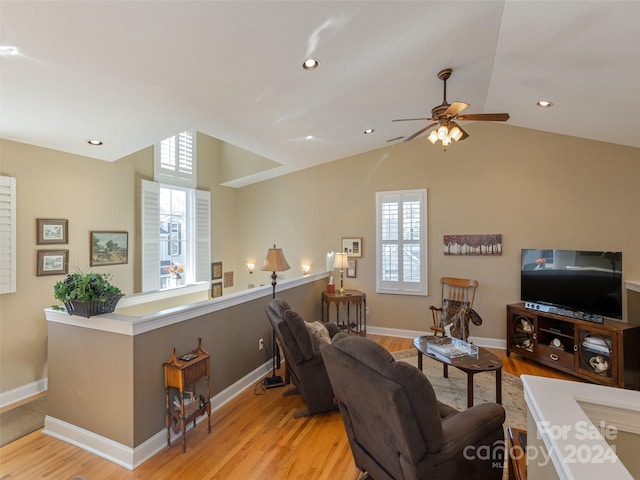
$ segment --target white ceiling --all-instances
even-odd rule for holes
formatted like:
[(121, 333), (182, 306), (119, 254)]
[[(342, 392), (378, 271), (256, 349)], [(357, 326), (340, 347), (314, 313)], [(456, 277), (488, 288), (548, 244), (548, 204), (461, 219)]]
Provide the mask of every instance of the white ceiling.
[[(465, 113), (509, 112), (509, 124), (640, 148), (640, 3), (636, 1), (212, 1), (42, 1), (0, 1), (1, 45), (17, 46), (21, 54), (0, 58), (1, 137), (113, 162), (184, 129), (194, 129), (283, 164), (260, 178), (265, 178), (382, 147), (390, 139), (415, 133), (427, 122), (390, 122), (396, 118), (429, 117), (431, 108), (442, 102), (442, 84), (436, 72), (450, 66), (454, 72), (447, 84), (447, 100), (470, 103)], [(321, 60), (320, 68), (310, 73), (301, 68), (303, 60), (311, 55)], [(534, 105), (542, 98), (555, 102), (553, 109), (540, 109)], [(89, 138), (100, 138), (105, 145), (93, 148), (86, 143)], [(365, 128), (376, 128), (372, 135), (363, 135)]]

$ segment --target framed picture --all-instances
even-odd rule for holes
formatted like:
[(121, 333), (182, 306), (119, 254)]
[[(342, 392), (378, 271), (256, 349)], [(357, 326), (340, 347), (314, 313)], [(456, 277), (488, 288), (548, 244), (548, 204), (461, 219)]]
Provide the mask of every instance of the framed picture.
[(56, 275), (68, 274), (68, 262), (69, 250), (37, 250), (37, 276)]
[(233, 287), (234, 281), (234, 275), (233, 271), (229, 272), (224, 272), (224, 276), (223, 285), (226, 289), (227, 288)]
[(214, 298), (222, 296), (222, 282), (216, 282), (211, 284), (211, 297)]
[(342, 252), (348, 254), (348, 257), (355, 257), (359, 258), (362, 257), (362, 238), (342, 238)]
[(68, 244), (68, 220), (64, 219), (36, 219), (37, 239), (37, 245), (56, 244)]
[(211, 276), (212, 280), (222, 279), (223, 275), (222, 266), (222, 262), (213, 262), (211, 265), (212, 271)]
[(112, 265), (117, 264), (124, 264), (128, 263), (128, 232), (124, 231), (90, 231), (90, 266)]
[(357, 274), (357, 260), (354, 258), (349, 258), (348, 260), (347, 277), (350, 278), (356, 278)]
[(471, 234), (467, 235), (443, 235), (444, 255), (494, 255), (492, 256), (502, 255), (502, 234)]

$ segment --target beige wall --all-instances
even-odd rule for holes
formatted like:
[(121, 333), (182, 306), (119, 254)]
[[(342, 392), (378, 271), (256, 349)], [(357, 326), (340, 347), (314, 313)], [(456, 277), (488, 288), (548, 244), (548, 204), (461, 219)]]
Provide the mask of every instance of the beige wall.
[[(603, 249), (624, 251), (624, 279), (640, 279), (640, 234), (638, 184), (640, 177), (640, 149), (539, 132), (499, 124), (478, 123), (465, 126), (472, 137), (444, 151), (423, 138), (393, 145), (239, 189), (220, 187), (223, 143), (204, 135), (198, 135), (199, 188), (212, 191), (212, 261), (223, 261), (224, 271), (235, 271), (235, 286), (225, 294), (253, 284), (270, 283), (269, 273), (258, 271), (270, 245), (282, 246), (292, 269), (284, 274), (287, 279), (300, 276), (300, 262), (312, 263), (312, 271), (324, 270), (326, 251), (339, 249), (341, 236), (363, 236), (364, 257), (358, 261), (358, 278), (345, 280), (347, 287), (365, 290), (370, 310), (369, 325), (422, 331), (428, 327), (428, 307), (439, 294), (438, 279), (445, 275), (474, 277), (480, 281), (476, 306), (484, 321), (483, 327), (472, 327), (472, 335), (504, 339), (505, 304), (519, 300), (519, 256), (521, 248)], [(72, 266), (88, 267), (90, 230), (129, 230), (130, 256), (128, 265), (102, 267), (127, 294), (139, 289), (139, 242), (137, 193), (140, 178), (152, 178), (152, 152), (149, 148), (113, 163), (108, 163), (4, 140), (0, 144), (0, 174), (17, 177), (18, 205), (18, 293), (0, 295), (1, 363), (0, 393), (47, 377), (46, 325), (42, 309), (54, 303), (51, 286), (62, 277), (36, 277), (35, 218), (68, 218), (70, 227), (69, 249)], [(375, 192), (411, 188), (428, 188), (429, 297), (375, 295)], [(502, 233), (505, 253), (499, 257), (444, 257), (441, 244), (443, 234)], [(257, 265), (256, 272), (249, 276), (244, 263), (252, 259)]]
[[(519, 301), (520, 248), (619, 250), (624, 252), (624, 278), (640, 278), (640, 224), (637, 220), (639, 208), (640, 149), (627, 147), (501, 125), (477, 123), (466, 127), (472, 137), (443, 151), (442, 147), (432, 145), (424, 138), (391, 146), (240, 189), (237, 208), (244, 214), (240, 235), (248, 240), (245, 246), (248, 251), (260, 252), (266, 243), (276, 242), (282, 246), (290, 264), (295, 267), (302, 257), (313, 255), (313, 269), (323, 269), (325, 251), (339, 249), (341, 237), (363, 237), (363, 258), (358, 260), (358, 277), (345, 279), (347, 287), (365, 290), (370, 310), (369, 325), (414, 330), (426, 330), (430, 322), (428, 307), (440, 295), (439, 280), (442, 276), (475, 277), (480, 283), (475, 306), (485, 322), (481, 327), (472, 326), (471, 335), (505, 339), (505, 304)], [(411, 188), (428, 188), (429, 297), (375, 295), (375, 192)], [(444, 234), (476, 234), (499, 233), (503, 234), (504, 254), (498, 257), (458, 257), (443, 255), (442, 238)]]
[[(137, 447), (165, 428), (166, 405), (162, 364), (170, 359), (173, 347), (178, 355), (194, 350), (200, 336), (204, 347), (211, 355), (211, 396), (216, 395), (266, 362), (271, 359), (271, 331), (264, 309), (272, 296), (268, 290), (263, 297), (134, 336), (113, 333), (87, 328), (50, 322), (49, 351), (51, 366), (49, 370), (48, 415), (131, 448)], [(311, 317), (320, 307), (320, 297), (324, 282), (317, 281), (280, 291), (278, 296), (293, 305), (303, 317)], [(264, 339), (266, 348), (260, 352), (257, 347), (259, 337)], [(199, 385), (198, 393), (204, 393), (204, 385)]]

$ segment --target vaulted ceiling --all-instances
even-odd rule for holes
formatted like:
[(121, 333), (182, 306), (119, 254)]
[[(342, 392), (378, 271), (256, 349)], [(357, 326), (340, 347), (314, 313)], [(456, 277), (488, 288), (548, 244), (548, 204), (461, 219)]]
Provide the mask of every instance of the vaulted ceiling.
[[(446, 67), (454, 69), (447, 86), (447, 100), (470, 103), (466, 113), (507, 112), (512, 116), (506, 124), (636, 147), (640, 146), (640, 2), (630, 1), (187, 1), (4, 1), (0, 2), (0, 45), (17, 47), (19, 54), (0, 57), (0, 134), (4, 138), (113, 162), (182, 130), (191, 128), (282, 164), (256, 180), (320, 164), (388, 145), (388, 140), (413, 134), (428, 122), (391, 122), (397, 118), (425, 117), (443, 100), (442, 84), (436, 73)], [(312, 72), (301, 67), (308, 56), (318, 58), (321, 66)], [(554, 101), (553, 108), (539, 109), (537, 100)], [(104, 145), (92, 148), (86, 140), (101, 139)], [(425, 141), (425, 148), (438, 148)]]

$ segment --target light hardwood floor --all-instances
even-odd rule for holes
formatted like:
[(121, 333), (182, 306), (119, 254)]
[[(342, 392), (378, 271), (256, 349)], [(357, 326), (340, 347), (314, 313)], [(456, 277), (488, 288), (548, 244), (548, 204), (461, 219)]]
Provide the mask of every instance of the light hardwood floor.
[[(283, 389), (264, 390), (257, 388), (246, 390), (226, 405), (212, 414), (212, 432), (208, 436), (205, 422), (188, 432), (186, 453), (182, 453), (181, 443), (177, 441), (169, 448), (163, 450), (134, 471), (130, 471), (72, 445), (39, 432), (32, 433), (5, 446), (0, 449), (0, 480), (19, 479), (44, 479), (69, 480), (78, 476), (91, 480), (114, 479), (208, 479), (251, 480), (300, 479), (357, 480), (361, 475), (353, 461), (339, 412), (321, 414), (308, 418), (293, 418), (292, 414), (305, 406), (299, 396), (282, 397)], [(575, 380), (569, 376), (514, 355), (508, 358), (503, 350), (492, 350), (504, 362), (504, 371), (515, 375), (528, 374)], [(373, 335), (367, 336), (391, 351), (413, 348), (411, 339)]]

